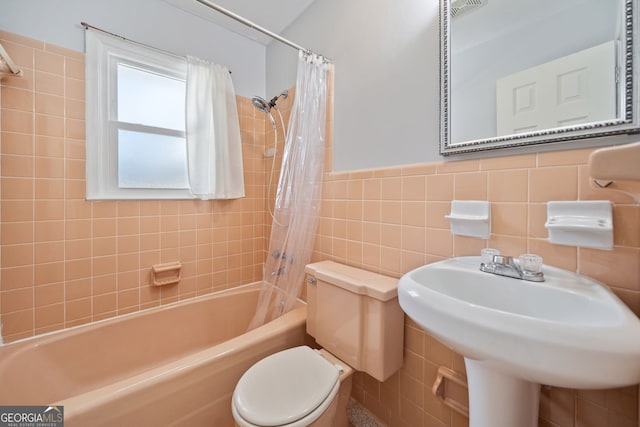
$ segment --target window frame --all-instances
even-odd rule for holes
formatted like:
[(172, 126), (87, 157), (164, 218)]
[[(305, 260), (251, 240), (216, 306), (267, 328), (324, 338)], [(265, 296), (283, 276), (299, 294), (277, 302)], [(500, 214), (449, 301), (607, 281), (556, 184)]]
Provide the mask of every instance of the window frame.
[(179, 189), (137, 188), (120, 188), (118, 176), (118, 144), (117, 133), (119, 128), (173, 136), (186, 137), (186, 132), (175, 131), (149, 126), (117, 122), (117, 65), (121, 63), (147, 71), (175, 78), (186, 79), (187, 64), (184, 58), (95, 31), (87, 30), (86, 41), (86, 200), (137, 200), (160, 199), (193, 199), (194, 197), (189, 188)]

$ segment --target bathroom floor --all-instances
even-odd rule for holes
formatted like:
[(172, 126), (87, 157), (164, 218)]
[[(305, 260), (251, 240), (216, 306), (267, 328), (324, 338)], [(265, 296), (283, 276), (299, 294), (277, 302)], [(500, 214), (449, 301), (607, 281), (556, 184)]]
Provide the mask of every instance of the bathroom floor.
[(387, 427), (382, 423), (372, 414), (364, 408), (357, 402), (353, 399), (350, 399), (347, 408), (349, 422), (351, 427)]

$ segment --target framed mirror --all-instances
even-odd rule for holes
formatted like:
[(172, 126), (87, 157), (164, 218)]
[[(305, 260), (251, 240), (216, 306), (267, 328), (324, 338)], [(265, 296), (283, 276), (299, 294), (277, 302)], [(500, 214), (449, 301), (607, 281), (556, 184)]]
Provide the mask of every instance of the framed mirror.
[(575, 140), (636, 132), (640, 131), (638, 77), (637, 9), (635, 0), (440, 0), (441, 56), (441, 133), (440, 154), (446, 155), (547, 143), (569, 143)]

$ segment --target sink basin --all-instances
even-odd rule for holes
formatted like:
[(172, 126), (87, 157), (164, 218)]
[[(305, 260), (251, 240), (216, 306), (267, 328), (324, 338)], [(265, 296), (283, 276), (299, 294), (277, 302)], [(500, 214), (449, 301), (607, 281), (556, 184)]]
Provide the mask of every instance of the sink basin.
[[(400, 279), (398, 289), (399, 303), (406, 314), (433, 336), (466, 358), (470, 395), (471, 425), (502, 425), (490, 415), (486, 422), (474, 421), (474, 394), (500, 396), (501, 381), (519, 382), (529, 403), (528, 411), (536, 418), (531, 425), (537, 425), (537, 401), (539, 397), (539, 384), (588, 389), (620, 387), (640, 383), (640, 320), (604, 285), (594, 280), (557, 268), (543, 266), (545, 282), (529, 282), (479, 271), (481, 257), (459, 257), (421, 267), (407, 273)], [(523, 425), (518, 414), (502, 424), (516, 423)], [(505, 389), (503, 398), (515, 399), (516, 392)], [(475, 412), (480, 412), (479, 405), (475, 402)], [(479, 387), (492, 388), (473, 391)]]
[(640, 383), (640, 321), (608, 288), (596, 281), (561, 269), (544, 266), (545, 282), (529, 282), (479, 271), (480, 257), (460, 257), (420, 267), (404, 275), (399, 282), (399, 302), (406, 314), (427, 331), (465, 357), (481, 360), (492, 360), (500, 363), (502, 370), (527, 380), (563, 387), (578, 388), (610, 388)]

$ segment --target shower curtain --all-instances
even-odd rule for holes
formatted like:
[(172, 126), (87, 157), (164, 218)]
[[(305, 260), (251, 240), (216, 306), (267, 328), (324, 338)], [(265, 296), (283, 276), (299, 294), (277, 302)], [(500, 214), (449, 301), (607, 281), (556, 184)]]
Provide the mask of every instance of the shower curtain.
[(267, 258), (265, 262), (263, 282), (256, 313), (250, 325), (250, 330), (281, 315), (294, 307), (304, 281), (304, 267), (310, 260), (313, 247), (320, 206), (325, 147), (325, 132), (328, 84), (330, 65), (322, 56), (299, 51), (295, 99), (289, 124), (276, 196), (272, 227)]

